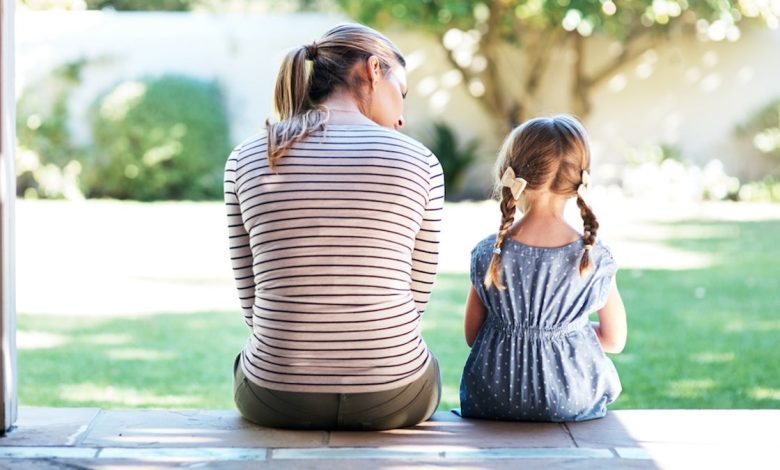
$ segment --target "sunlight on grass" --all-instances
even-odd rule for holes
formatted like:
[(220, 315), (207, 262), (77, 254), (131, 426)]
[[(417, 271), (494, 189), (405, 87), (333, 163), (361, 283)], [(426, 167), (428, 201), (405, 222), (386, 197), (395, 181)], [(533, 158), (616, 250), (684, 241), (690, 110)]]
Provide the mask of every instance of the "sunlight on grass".
[(698, 362), (705, 363), (721, 363), (730, 362), (735, 359), (735, 355), (733, 352), (721, 353), (709, 352), (700, 353), (694, 354), (690, 356), (691, 360)]
[(741, 320), (735, 320), (728, 323), (725, 327), (726, 331), (735, 332), (742, 332), (757, 331), (761, 332), (776, 331), (780, 331), (780, 320), (768, 320), (748, 322)]
[(127, 406), (135, 407), (139, 406), (148, 407), (181, 407), (192, 406), (198, 402), (197, 397), (179, 395), (175, 396), (162, 396), (146, 391), (130, 388), (124, 388), (111, 386), (103, 387), (88, 383), (64, 385), (59, 388), (59, 394), (62, 399), (74, 402), (106, 402), (121, 403)]
[(152, 350), (138, 349), (119, 349), (115, 350), (111, 350), (107, 352), (107, 357), (112, 360), (153, 360), (155, 361), (173, 359), (177, 356), (171, 352), (164, 352)]
[(700, 379), (696, 380), (690, 379), (685, 379), (671, 382), (668, 387), (667, 394), (672, 397), (679, 398), (696, 398), (701, 396), (716, 385), (712, 379)]
[(17, 349), (22, 350), (27, 350), (53, 348), (59, 347), (70, 341), (70, 340), (67, 336), (63, 335), (39, 331), (17, 331), (16, 341)]
[(133, 339), (130, 335), (124, 334), (96, 334), (92, 335), (81, 336), (81, 341), (95, 345), (120, 345), (132, 343)]
[(624, 268), (641, 269), (662, 269), (675, 271), (693, 269), (703, 269), (711, 267), (714, 263), (714, 259), (712, 255), (677, 249), (657, 245), (653, 242), (624, 242), (615, 247), (615, 252), (620, 255), (620, 266)]
[(752, 398), (759, 400), (769, 400), (780, 401), (780, 389), (772, 389), (760, 387), (754, 387), (749, 393)]

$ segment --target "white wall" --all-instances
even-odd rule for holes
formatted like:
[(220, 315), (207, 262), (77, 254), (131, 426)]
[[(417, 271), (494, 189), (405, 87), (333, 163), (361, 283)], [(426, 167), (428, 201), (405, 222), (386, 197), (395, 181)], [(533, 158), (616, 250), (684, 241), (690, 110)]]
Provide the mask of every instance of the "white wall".
[[(89, 139), (83, 112), (97, 95), (119, 81), (166, 73), (180, 73), (219, 80), (227, 94), (232, 125), (232, 140), (237, 142), (259, 129), (272, 112), (271, 96), (278, 66), (288, 48), (311, 42), (344, 17), (320, 14), (268, 15), (247, 16), (168, 13), (62, 12), (19, 12), (17, 19), (17, 91), (56, 65), (83, 58), (94, 61), (85, 69), (83, 86), (72, 96), (73, 130), (80, 141)], [(733, 135), (734, 127), (758, 107), (780, 94), (780, 31), (746, 31), (738, 43), (702, 43), (692, 39), (664, 46), (627, 66), (619, 75), (594, 93), (594, 109), (587, 123), (593, 138), (596, 164), (621, 162), (627, 148), (663, 143), (679, 147), (685, 156), (701, 164), (714, 157), (725, 161), (728, 172), (756, 178), (766, 169), (751, 148), (738, 145)], [(424, 141), (432, 121), (442, 119), (453, 125), (463, 139), (480, 138), (482, 160), (468, 175), (467, 186), (478, 192), (487, 186), (493, 156), (501, 140), (495, 121), (466, 92), (452, 72), (441, 47), (430, 37), (398, 29), (384, 32), (401, 47), (408, 59), (410, 93), (407, 99), (407, 132)], [(569, 56), (560, 50), (553, 58), (552, 68), (543, 81), (542, 109), (549, 113), (567, 111), (559, 90), (570, 88), (565, 66)], [(595, 60), (604, 52), (597, 47), (589, 52)]]
[(716, 158), (723, 161), (728, 173), (745, 178), (758, 178), (768, 168), (777, 165), (759, 157), (751, 145), (741, 145), (734, 132), (736, 125), (744, 121), (759, 108), (780, 97), (780, 30), (743, 30), (743, 38), (737, 42), (701, 42), (694, 39), (687, 39), (663, 46), (633, 63), (594, 94), (595, 108), (588, 122), (590, 130), (598, 139), (605, 160), (618, 161), (625, 147), (663, 143), (679, 147), (683, 156), (700, 163)]

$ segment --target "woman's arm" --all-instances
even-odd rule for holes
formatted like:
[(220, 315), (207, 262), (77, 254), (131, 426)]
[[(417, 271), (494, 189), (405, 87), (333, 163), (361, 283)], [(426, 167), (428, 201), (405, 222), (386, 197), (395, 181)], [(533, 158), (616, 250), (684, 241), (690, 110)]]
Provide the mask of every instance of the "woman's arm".
[(444, 185), (442, 168), (435, 156), (431, 154), (429, 158), (430, 172), (429, 187), (429, 200), (424, 212), (421, 227), (415, 238), (414, 250), (412, 254), (411, 289), (418, 312), (422, 316), (426, 310), (437, 272), (438, 264), (439, 243), (444, 199)]
[(465, 323), (465, 335), (466, 341), (469, 347), (472, 346), (481, 327), (486, 317), (486, 309), (473, 286), (471, 286), (466, 302)]
[(599, 322), (591, 322), (603, 350), (609, 353), (620, 353), (623, 349), (626, 343), (627, 333), (626, 311), (616, 283), (616, 278), (613, 278), (610, 288), (607, 301), (603, 308), (598, 311)]
[(255, 288), (253, 268), (253, 259), (248, 236), (244, 226), (238, 196), (236, 192), (236, 162), (237, 152), (233, 151), (226, 164), (224, 183), (224, 196), (227, 219), (229, 242), (229, 251), (233, 273), (245, 322), (251, 328), (253, 324), (253, 308), (255, 296)]

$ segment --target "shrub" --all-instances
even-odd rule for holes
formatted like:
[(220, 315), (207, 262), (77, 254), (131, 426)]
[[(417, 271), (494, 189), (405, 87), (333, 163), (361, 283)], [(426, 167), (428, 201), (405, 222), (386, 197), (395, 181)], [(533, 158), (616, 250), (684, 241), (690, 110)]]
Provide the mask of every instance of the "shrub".
[(456, 194), (466, 170), (476, 160), (479, 143), (475, 138), (463, 144), (455, 131), (447, 124), (443, 122), (438, 122), (433, 124), (427, 146), (437, 157), (442, 165), (446, 192), (448, 200), (454, 194)]
[(625, 194), (634, 197), (648, 197), (660, 200), (732, 200), (737, 199), (740, 186), (739, 179), (728, 174), (722, 162), (717, 159), (711, 159), (702, 166), (684, 161), (678, 148), (666, 145), (652, 145), (644, 147), (627, 149), (626, 158), (627, 165), (623, 169), (620, 183)]
[(763, 180), (752, 182), (745, 184), (740, 188), (738, 196), (740, 201), (749, 201), (780, 202), (780, 179), (771, 176), (767, 176)]
[(780, 158), (780, 98), (778, 98), (754, 112), (752, 116), (743, 123), (736, 127), (736, 131), (739, 136), (750, 138), (754, 146), (762, 153), (776, 158)]
[(84, 166), (84, 185), (88, 196), (143, 200), (174, 199), (219, 199), (222, 194), (222, 172), (227, 154), (230, 150), (228, 121), (222, 96), (216, 83), (177, 76), (165, 76), (161, 78), (123, 82), (96, 100), (89, 112), (93, 135), (94, 147), (88, 164)]
[(80, 83), (81, 68), (87, 63), (83, 59), (57, 67), (43, 78), (29, 85), (21, 94), (16, 104), (16, 130), (17, 142), (16, 161), (17, 195), (32, 198), (60, 198), (77, 199), (83, 197), (79, 188), (80, 159), (84, 156), (84, 149), (76, 145), (72, 141), (68, 126), (69, 115), (67, 105), (69, 95)]

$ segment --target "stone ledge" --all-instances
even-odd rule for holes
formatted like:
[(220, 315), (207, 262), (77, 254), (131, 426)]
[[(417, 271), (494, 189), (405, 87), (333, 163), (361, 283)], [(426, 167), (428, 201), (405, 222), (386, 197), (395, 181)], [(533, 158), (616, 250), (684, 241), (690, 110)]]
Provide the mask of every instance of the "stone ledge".
[(58, 464), (84, 466), (103, 465), (164, 467), (197, 464), (227, 468), (251, 461), (261, 466), (295, 468), (296, 462), (309, 468), (358, 468), (391, 466), (395, 469), (428, 466), (434, 468), (479, 463), (478, 468), (512, 468), (512, 462), (522, 461), (525, 468), (771, 468), (774, 463), (775, 429), (780, 419), (780, 410), (624, 410), (611, 412), (603, 419), (580, 423), (517, 423), (462, 419), (450, 413), (438, 411), (432, 420), (411, 428), (377, 432), (297, 431), (260, 428), (245, 421), (234, 411), (202, 410), (101, 410), (93, 408), (37, 408), (21, 407), (16, 430), (0, 440), (0, 468), (34, 468)]

